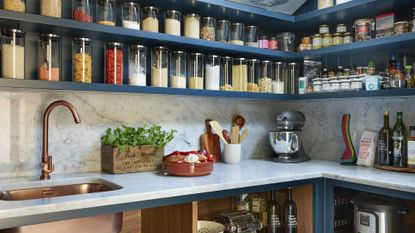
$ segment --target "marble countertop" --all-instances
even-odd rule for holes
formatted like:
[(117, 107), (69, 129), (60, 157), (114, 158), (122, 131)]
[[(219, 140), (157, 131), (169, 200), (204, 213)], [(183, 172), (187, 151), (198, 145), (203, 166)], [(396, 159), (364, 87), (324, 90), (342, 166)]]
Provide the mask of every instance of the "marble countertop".
[(48, 181), (39, 181), (34, 178), (18, 178), (0, 179), (0, 191), (60, 184), (88, 182), (98, 179), (104, 179), (119, 185), (124, 188), (114, 191), (36, 200), (20, 201), (0, 201), (0, 220), (10, 218), (34, 216), (34, 215), (55, 213), (66, 211), (106, 206), (165, 198), (204, 193), (270, 184), (317, 178), (327, 178), (397, 190), (415, 193), (415, 180), (413, 174), (390, 172), (370, 168), (342, 166), (334, 162), (313, 160), (305, 163), (293, 164), (283, 164), (260, 160), (246, 160), (238, 164), (216, 164), (212, 174), (204, 177), (184, 177), (164, 176), (160, 173), (154, 172), (148, 172), (116, 175), (97, 173), (71, 174), (61, 175), (52, 174), (52, 179)]

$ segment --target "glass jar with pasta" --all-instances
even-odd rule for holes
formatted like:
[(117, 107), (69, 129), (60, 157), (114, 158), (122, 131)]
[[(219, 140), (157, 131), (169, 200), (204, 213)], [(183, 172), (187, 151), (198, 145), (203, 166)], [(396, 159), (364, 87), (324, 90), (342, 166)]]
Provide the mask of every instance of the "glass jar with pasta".
[(19, 12), (25, 12), (26, 1), (24, 0), (3, 0), (3, 9), (5, 10)]
[(72, 45), (72, 82), (92, 83), (92, 43), (91, 39), (87, 38), (74, 38)]
[(40, 0), (40, 14), (44, 16), (47, 16), (61, 18), (62, 16), (62, 0)]

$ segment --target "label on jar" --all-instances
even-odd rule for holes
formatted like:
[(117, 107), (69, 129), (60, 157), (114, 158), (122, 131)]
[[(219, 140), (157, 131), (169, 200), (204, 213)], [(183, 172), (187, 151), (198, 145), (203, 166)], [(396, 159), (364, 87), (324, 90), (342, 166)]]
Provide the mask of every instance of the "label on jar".
[(369, 26), (365, 24), (361, 24), (363, 25), (358, 25), (356, 28), (356, 33), (365, 33), (365, 34), (369, 32)]
[(323, 47), (327, 47), (332, 45), (333, 43), (332, 37), (326, 37), (324, 38), (323, 39)]
[(343, 33), (347, 31), (347, 29), (345, 25), (337, 25), (337, 27), (336, 31), (339, 33)]
[(353, 42), (353, 38), (350, 36), (346, 36), (343, 38), (343, 42), (344, 44), (351, 43)]
[(415, 166), (415, 141), (408, 141), (408, 165), (410, 165)]
[(321, 48), (321, 47), (323, 43), (323, 41), (321, 37), (317, 38), (313, 38), (313, 48)]

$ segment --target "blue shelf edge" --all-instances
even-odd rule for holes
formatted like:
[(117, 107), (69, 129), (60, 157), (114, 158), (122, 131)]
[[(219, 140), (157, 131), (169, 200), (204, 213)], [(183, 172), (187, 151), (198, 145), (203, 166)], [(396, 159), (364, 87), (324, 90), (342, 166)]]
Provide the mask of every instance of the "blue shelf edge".
[(405, 88), (403, 89), (391, 89), (387, 90), (369, 91), (353, 91), (335, 92), (319, 93), (315, 93), (299, 95), (294, 95), (294, 100), (304, 100), (333, 99), (348, 99), (365, 98), (370, 97), (374, 98), (376, 97), (380, 98), (397, 97), (404, 97), (415, 96), (415, 89)]

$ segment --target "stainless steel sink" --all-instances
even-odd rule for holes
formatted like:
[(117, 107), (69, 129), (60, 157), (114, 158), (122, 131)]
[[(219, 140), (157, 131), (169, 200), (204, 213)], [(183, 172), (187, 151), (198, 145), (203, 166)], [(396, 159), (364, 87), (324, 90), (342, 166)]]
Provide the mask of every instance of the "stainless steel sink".
[[(109, 214), (59, 221), (26, 226), (22, 226), (8, 229), (0, 230), (0, 233), (84, 233), (94, 233), (98, 232), (103, 233), (119, 233), (122, 227), (123, 213), (115, 213)], [(61, 197), (66, 196), (104, 192), (112, 191), (121, 189), (122, 187), (113, 183), (100, 179), (96, 179), (83, 182), (77, 183), (37, 187), (2, 191), (0, 191), (0, 201), (20, 201), (40, 199)]]

